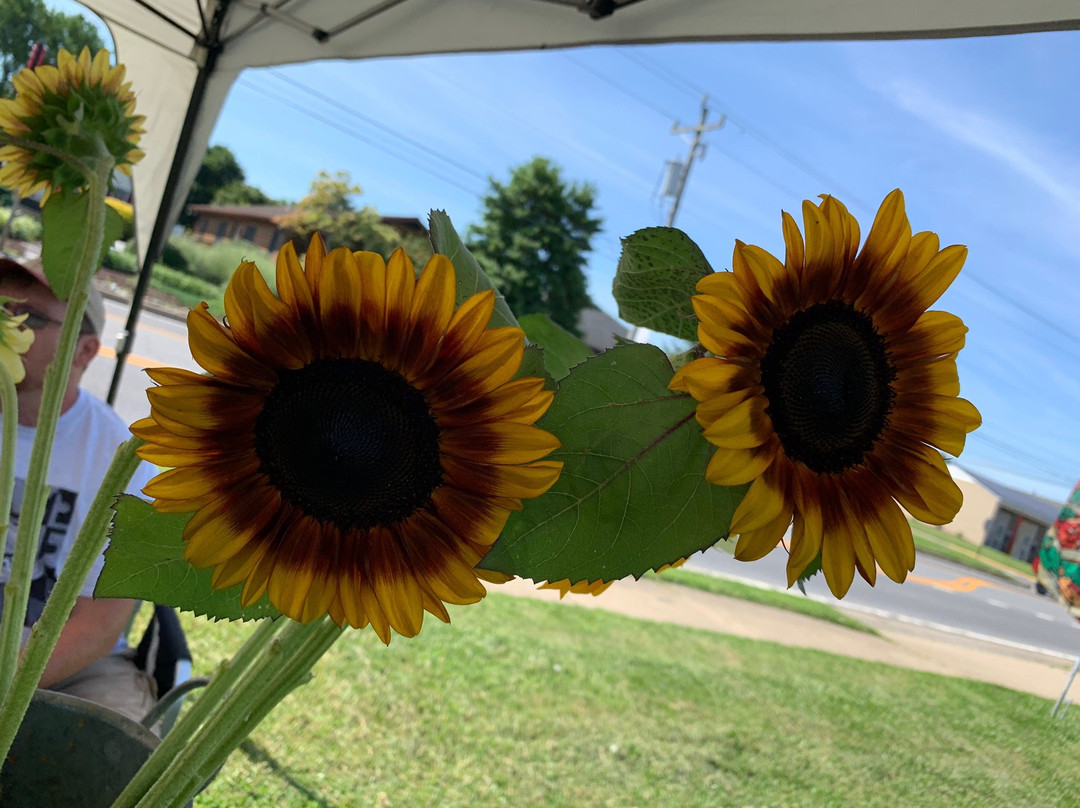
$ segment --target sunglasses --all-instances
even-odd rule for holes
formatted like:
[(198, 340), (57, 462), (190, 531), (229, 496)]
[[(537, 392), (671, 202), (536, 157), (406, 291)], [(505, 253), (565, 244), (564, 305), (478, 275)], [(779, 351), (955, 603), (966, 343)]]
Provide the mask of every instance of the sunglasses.
[[(11, 317), (17, 317), (27, 315), (23, 325), (33, 330), (38, 330), (50, 325), (63, 326), (63, 321), (48, 316), (21, 304), (9, 304), (3, 307)], [(93, 333), (93, 328), (85, 317), (79, 334), (88, 334)]]
[(43, 328), (48, 325), (62, 325), (62, 321), (53, 318), (20, 304), (9, 304), (3, 307), (11, 317), (27, 316), (23, 325), (33, 330), (37, 330)]

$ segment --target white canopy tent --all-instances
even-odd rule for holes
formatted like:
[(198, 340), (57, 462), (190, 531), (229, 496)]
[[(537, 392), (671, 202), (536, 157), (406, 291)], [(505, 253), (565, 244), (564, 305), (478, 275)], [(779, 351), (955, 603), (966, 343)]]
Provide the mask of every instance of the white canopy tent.
[[(986, 35), (1080, 28), (1080, 2), (1074, 0), (698, 0), (271, 0), (79, 0), (103, 19), (114, 36), (118, 59), (126, 65), (141, 114), (147, 115), (147, 131), (140, 145), (148, 156), (133, 168), (137, 242), (142, 270), (126, 328), (132, 334), (152, 266), (198, 169), (229, 87), (244, 68), (327, 59), (348, 59), (455, 52), (534, 49), (602, 44), (684, 41), (927, 38)], [(119, 346), (110, 399), (114, 398), (131, 339)]]

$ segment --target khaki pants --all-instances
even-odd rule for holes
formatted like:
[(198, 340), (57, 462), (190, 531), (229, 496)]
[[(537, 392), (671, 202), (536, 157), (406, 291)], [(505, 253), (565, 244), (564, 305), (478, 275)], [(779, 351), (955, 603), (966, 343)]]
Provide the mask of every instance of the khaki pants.
[(109, 655), (95, 662), (68, 678), (54, 685), (48, 689), (82, 698), (106, 707), (139, 722), (156, 703), (156, 683), (144, 672), (136, 667), (128, 654), (122, 653)]

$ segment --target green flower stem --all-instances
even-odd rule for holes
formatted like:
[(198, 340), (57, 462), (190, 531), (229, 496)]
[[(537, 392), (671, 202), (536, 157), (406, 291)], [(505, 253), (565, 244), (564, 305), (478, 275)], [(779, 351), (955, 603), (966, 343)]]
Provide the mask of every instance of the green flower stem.
[[(238, 723), (233, 731), (217, 739), (211, 734), (209, 739), (217, 742), (199, 768), (190, 778), (185, 792), (189, 798), (221, 767), (232, 752), (249, 736), (251, 732), (276, 706), (291, 691), (313, 679), (311, 668), (341, 636), (342, 630), (329, 619), (324, 619), (319, 627), (303, 631), (303, 645), (293, 653), (293, 660), (288, 660), (285, 667), (265, 688), (261, 697), (253, 707), (251, 716), (245, 721)], [(184, 804), (182, 800), (169, 804), (179, 808)]]
[[(221, 765), (232, 751), (285, 696), (305, 680), (311, 668), (341, 634), (342, 630), (327, 618), (304, 624), (289, 621), (278, 636), (273, 637), (235, 684), (234, 688), (190, 739), (180, 754), (171, 760), (167, 768), (136, 804), (136, 808), (181, 808)], [(116, 802), (114, 808), (128, 804)]]
[(119, 448), (91, 505), (86, 517), (39, 619), (31, 629), (29, 639), (0, 712), (0, 761), (5, 759), (45, 667), (90, 570), (105, 544), (108, 524), (112, 516), (112, 506), (118, 493), (127, 486), (140, 461), (135, 451), (142, 443), (141, 439), (132, 437)]
[[(6, 537), (14, 487), (14, 475), (15, 453), (17, 439), (18, 413), (17, 393), (14, 381), (2, 364), (0, 364), (0, 407), (2, 407), (2, 436), (0, 446), (0, 519), (4, 526), (2, 534)], [(8, 693), (17, 662), (19, 642), (21, 638), (21, 630), (17, 633), (9, 631), (5, 634), (0, 633), (0, 643), (14, 643), (14, 650), (0, 644), (0, 693)]]
[(14, 555), (8, 581), (4, 591), (4, 606), (0, 623), (0, 672), (14, 669), (25, 621), (34, 561), (48, 494), (46, 482), (56, 425), (66, 389), (88, 295), (89, 284), (96, 269), (104, 234), (107, 182), (113, 167), (112, 158), (103, 158), (94, 173), (88, 174), (88, 214), (77, 251), (77, 271), (60, 336), (56, 357), (47, 370), (21, 508)]
[(187, 710), (146, 761), (113, 804), (113, 808), (132, 808), (151, 786), (157, 782), (171, 762), (185, 747), (190, 739), (229, 693), (254, 660), (285, 624), (283, 620), (267, 620), (262, 621), (231, 659), (222, 661), (210, 683), (194, 700), (193, 706)]

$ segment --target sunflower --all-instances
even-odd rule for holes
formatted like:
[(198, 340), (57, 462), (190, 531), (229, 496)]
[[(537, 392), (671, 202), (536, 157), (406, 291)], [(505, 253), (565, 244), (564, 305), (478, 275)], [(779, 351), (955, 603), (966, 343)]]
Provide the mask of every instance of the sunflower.
[[(558, 581), (545, 582), (537, 586), (537, 590), (557, 590), (561, 601), (567, 594), (600, 596), (614, 583), (616, 579), (609, 580), (597, 579), (593, 581), (583, 580), (572, 584), (569, 577)], [(687, 559), (682, 557), (670, 563), (659, 566), (654, 571), (658, 573), (683, 566)]]
[(571, 583), (570, 579), (566, 578), (559, 581), (545, 582), (537, 586), (537, 590), (554, 590), (559, 592), (560, 601), (568, 594), (599, 596), (615, 582), (598, 579), (591, 582), (587, 580)]
[(705, 474), (716, 485), (751, 485), (733, 516), (730, 532), (739, 535), (735, 556), (751, 561), (769, 554), (792, 525), (787, 574), (790, 587), (818, 557), (831, 591), (840, 598), (848, 591), (855, 569), (873, 585), (877, 566), (892, 580), (902, 582), (916, 561), (911, 530), (901, 506), (919, 520), (936, 525), (951, 522), (963, 500), (938, 449), (958, 456), (969, 433), (982, 423), (978, 410), (959, 394), (956, 360), (967, 329), (958, 317), (942, 311), (927, 311), (957, 276), (967, 255), (964, 246), (940, 248), (937, 235), (927, 232), (912, 234), (899, 189), (884, 200), (860, 252), (858, 224), (841, 203), (827, 195), (820, 204), (803, 202), (805, 241), (791, 215), (782, 214), (786, 253), (783, 263), (761, 248), (736, 241), (732, 272), (715, 273), (699, 281), (693, 302), (702, 345), (711, 354), (679, 369), (669, 387), (691, 394), (699, 403), (696, 414), (706, 439), (717, 447)]
[(315, 235), (302, 266), (289, 243), (278, 254), (276, 298), (252, 262), (240, 266), (225, 291), (226, 326), (217, 323), (203, 303), (188, 316), (190, 351), (209, 377), (176, 368), (147, 371), (158, 386), (148, 390), (152, 414), (131, 427), (146, 442), (139, 454), (151, 462), (174, 467), (153, 479), (143, 490), (163, 512), (194, 512), (184, 531), (186, 560), (199, 567), (214, 567), (212, 585), (219, 589), (243, 584), (241, 600), (247, 606), (266, 593), (276, 608), (296, 620), (309, 621), (327, 613), (340, 625), (371, 626), (388, 643), (391, 629), (407, 637), (419, 633), (425, 610), (449, 622), (445, 604), (474, 604), (486, 595), (475, 568), (499, 535), (511, 511), (544, 492), (556, 481), (563, 464), (540, 459), (561, 445), (554, 436), (533, 426), (554, 398), (538, 378), (514, 378), (523, 357), (524, 333), (517, 327), (487, 328), (496, 301), (492, 290), (473, 295), (455, 309), (455, 273), (449, 258), (435, 254), (417, 279), (412, 263), (400, 249), (386, 262), (374, 252), (327, 251)]
[(25, 377), (25, 370), (21, 356), (26, 353), (33, 342), (34, 334), (32, 330), (22, 327), (28, 315), (24, 314), (13, 316), (9, 313), (6, 306), (13, 301), (9, 298), (0, 297), (0, 362), (15, 384), (20, 383)]
[[(142, 132), (143, 116), (134, 115), (135, 102), (130, 83), (124, 83), (125, 69), (122, 65), (110, 66), (108, 52), (102, 48), (93, 58), (85, 47), (77, 58), (62, 48), (58, 53), (57, 66), (47, 65), (21, 70), (12, 80), (16, 98), (0, 100), (0, 130), (9, 135), (46, 146), (78, 160), (89, 162), (106, 152), (120, 171), (130, 174), (130, 166), (144, 156), (137, 146)], [(83, 174), (56, 154), (20, 145), (8, 144), (0, 148), (0, 183), (14, 189), (25, 198), (42, 189), (44, 203), (52, 192), (64, 188), (76, 188), (86, 184)]]

